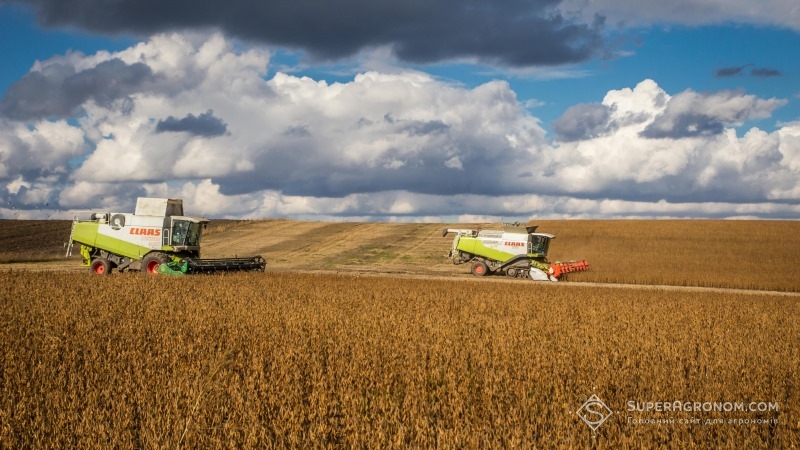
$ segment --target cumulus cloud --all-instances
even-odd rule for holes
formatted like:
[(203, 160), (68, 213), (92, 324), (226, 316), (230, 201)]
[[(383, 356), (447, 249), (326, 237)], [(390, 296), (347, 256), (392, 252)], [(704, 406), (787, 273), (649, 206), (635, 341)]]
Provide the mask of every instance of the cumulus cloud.
[(722, 133), (726, 126), (738, 126), (748, 120), (768, 118), (773, 110), (786, 104), (786, 100), (776, 99), (760, 99), (752, 95), (745, 95), (740, 92), (728, 91), (723, 91), (711, 93), (698, 93), (691, 90), (687, 90), (671, 98), (664, 109), (642, 132), (643, 136), (651, 138), (678, 138), (705, 135), (714, 135)]
[(190, 3), (156, 0), (87, 0), (66, 4), (61, 0), (7, 0), (29, 5), (37, 12), (40, 22), (48, 26), (77, 27), (96, 32), (114, 34), (125, 32), (145, 35), (182, 29), (219, 29), (229, 36), (288, 48), (304, 50), (317, 58), (332, 59), (353, 55), (364, 49), (386, 47), (403, 60), (424, 63), (461, 59), (477, 59), (513, 66), (551, 65), (583, 61), (601, 51), (600, 24), (595, 21), (584, 23), (564, 19), (557, 11), (558, 0), (537, 0), (529, 1), (505, 0), (486, 2), (476, 0), (454, 1), (443, 0), (379, 2), (368, 0), (345, 0), (334, 2), (323, 0), (284, 1), (268, 0), (216, 0)]
[[(603, 104), (581, 104), (570, 107), (552, 125), (560, 141), (580, 141), (613, 134), (619, 128), (638, 124), (647, 123), (640, 133), (642, 137), (655, 139), (662, 138), (676, 139), (700, 136), (710, 136), (723, 133), (727, 127), (740, 126), (746, 121), (768, 118), (774, 110), (786, 104), (784, 99), (762, 99), (736, 91), (721, 91), (709, 93), (699, 93), (692, 90), (686, 90), (671, 97), (648, 80), (639, 85), (633, 96), (628, 95), (626, 90), (611, 93)], [(649, 102), (649, 107), (645, 109), (627, 104), (632, 99)], [(620, 94), (629, 97), (621, 99)]]
[(737, 136), (735, 129), (726, 126), (764, 117), (785, 101), (775, 99), (765, 100), (741, 93), (729, 91), (707, 94), (701, 94), (688, 90), (669, 97), (653, 80), (645, 80), (634, 88), (608, 92), (602, 104), (611, 112), (606, 128), (617, 128), (613, 134), (559, 144), (560, 153), (566, 156), (555, 162), (552, 178), (574, 192), (589, 196), (624, 199), (629, 201), (718, 202), (756, 202), (774, 197), (773, 188), (785, 193), (798, 179), (798, 172), (786, 158), (790, 152), (785, 148), (794, 132), (790, 126), (772, 134), (753, 128), (742, 137)]
[(68, 124), (65, 120), (51, 121), (38, 121), (26, 123), (13, 122), (0, 119), (0, 180), (22, 177), (21, 180), (32, 181), (39, 178), (66, 177), (70, 169), (70, 162), (72, 158), (82, 155), (84, 151), (84, 132), (79, 128)]
[(553, 123), (553, 128), (559, 140), (564, 141), (574, 141), (592, 138), (607, 134), (613, 131), (613, 125), (610, 120), (611, 114), (610, 108), (601, 104), (580, 104), (568, 108), (563, 115)]
[[(244, 50), (218, 34), (162, 34), (114, 54), (70, 55), (39, 63), (26, 78), (56, 65), (68, 73), (99, 73), (95, 69), (111, 61), (123, 70), (141, 64), (147, 80), (115, 91), (103, 82), (79, 95), (80, 103), (71, 102), (69, 119), (0, 118), (0, 184), (4, 202), (24, 203), (23, 195), (64, 209), (91, 207), (132, 209), (136, 195), (185, 197), (189, 211), (212, 216), (245, 217), (381, 218), (391, 220), (452, 219), (471, 216), (526, 217), (707, 216), (797, 216), (800, 199), (800, 125), (789, 123), (770, 133), (754, 127), (740, 136), (734, 128), (768, 116), (786, 101), (760, 98), (738, 91), (666, 93), (654, 80), (645, 80), (633, 87), (609, 91), (601, 102), (570, 107), (554, 125), (556, 140), (552, 140), (505, 81), (492, 81), (472, 88), (451, 84), (416, 71), (364, 72), (345, 82), (332, 83), (278, 72), (267, 78), (270, 54), (260, 49)], [(15, 97), (24, 104), (23, 89)]]
[(141, 63), (127, 64), (115, 58), (102, 62), (91, 68), (81, 70), (72, 65), (56, 62), (44, 66), (27, 74), (9, 87), (0, 103), (0, 113), (10, 118), (23, 120), (52, 117), (63, 118), (71, 116), (79, 106), (90, 100), (108, 108), (115, 100), (124, 98), (142, 89), (143, 85), (152, 79), (152, 72), (148, 66)]
[(531, 194), (491, 197), (482, 195), (462, 194), (451, 196), (440, 196), (399, 191), (391, 191), (369, 194), (353, 194), (340, 198), (293, 196), (270, 190), (251, 194), (228, 196), (220, 193), (218, 187), (207, 179), (196, 183), (188, 183), (172, 193), (184, 198), (188, 213), (202, 216), (259, 218), (288, 217), (315, 220), (349, 220), (366, 221), (370, 220), (420, 222), (491, 222), (526, 221), (532, 218), (545, 219), (594, 218), (783, 218), (800, 216), (800, 205), (778, 201), (750, 203), (702, 202), (635, 201), (618, 199), (590, 199), (567, 196)]

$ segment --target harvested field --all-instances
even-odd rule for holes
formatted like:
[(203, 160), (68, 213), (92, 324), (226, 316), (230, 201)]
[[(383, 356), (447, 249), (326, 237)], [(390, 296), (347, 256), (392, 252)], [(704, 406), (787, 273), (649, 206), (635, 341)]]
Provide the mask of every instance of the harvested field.
[[(627, 221), (621, 220), (571, 220), (567, 221), (539, 221), (539, 230), (556, 234), (549, 255), (551, 260), (588, 259), (591, 271), (568, 275), (567, 281), (653, 285), (696, 286), (800, 292), (800, 221), (734, 221), (700, 220)], [(205, 232), (203, 256), (224, 257), (262, 255), (268, 260), (270, 270), (364, 272), (450, 276), (469, 275), (469, 266), (454, 266), (447, 257), (453, 237), (441, 237), (442, 228), (493, 227), (497, 224), (471, 224), (356, 223), (350, 222), (331, 223), (281, 220), (214, 220)], [(79, 270), (80, 258), (64, 259), (64, 243), (69, 235), (70, 221), (18, 221), (0, 220), (0, 235), (5, 245), (0, 253), (0, 263), (22, 263), (26, 261), (53, 261), (46, 265), (25, 266), (26, 268), (57, 269), (61, 261), (65, 269)]]
[[(550, 260), (588, 259), (591, 271), (568, 276), (570, 282), (587, 282), (716, 287), (769, 290), (800, 291), (800, 221), (723, 221), (687, 220), (653, 221), (610, 221), (576, 220), (572, 221), (539, 221), (539, 230), (556, 234), (550, 252)], [(447, 227), (467, 228), (471, 225), (432, 224), (342, 223), (278, 221), (242, 222), (219, 233), (210, 233), (205, 241), (206, 255), (220, 257), (262, 253), (273, 269), (304, 270), (332, 269), (341, 271), (449, 275), (469, 274), (469, 266), (453, 266), (447, 257), (453, 237), (441, 237), (441, 230)], [(474, 224), (473, 227), (491, 228), (493, 224)]]
[(38, 261), (51, 261), (58, 260), (63, 261), (66, 251), (65, 244), (69, 236), (71, 222), (60, 220), (0, 220), (0, 263)]

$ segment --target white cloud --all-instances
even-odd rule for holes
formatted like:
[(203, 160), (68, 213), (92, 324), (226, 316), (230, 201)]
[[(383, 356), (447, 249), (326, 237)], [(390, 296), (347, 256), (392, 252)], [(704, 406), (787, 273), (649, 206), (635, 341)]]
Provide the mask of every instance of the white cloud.
[(260, 200), (259, 196), (253, 195), (246, 195), (226, 196), (220, 193), (219, 186), (214, 184), (209, 179), (204, 179), (197, 183), (186, 183), (181, 186), (176, 196), (178, 198), (182, 198), (188, 211), (195, 215), (206, 216), (239, 216), (248, 214), (257, 208)]
[[(506, 82), (494, 81), (472, 88), (446, 83), (422, 72), (393, 70), (389, 73), (367, 71), (347, 82), (333, 83), (281, 73), (266, 77), (270, 53), (258, 49), (242, 50), (220, 35), (159, 35), (119, 53), (72, 54), (56, 59), (81, 71), (114, 59), (147, 65), (152, 73), (126, 97), (98, 104), (90, 94), (82, 107), (83, 114), (74, 121), (0, 122), (0, 173), (10, 200), (21, 201), (21, 194), (52, 200), (67, 208), (94, 207), (131, 209), (137, 195), (184, 197), (188, 209), (199, 215), (237, 217), (353, 217), (401, 220), (476, 218), (667, 216), (798, 216), (800, 173), (800, 126), (789, 122), (771, 134), (755, 127), (740, 137), (731, 126), (767, 117), (784, 102), (731, 91), (666, 93), (654, 80), (645, 80), (633, 87), (610, 91), (599, 104), (570, 108), (561, 124), (565, 139), (553, 142)], [(192, 127), (158, 129), (163, 120), (202, 116), (221, 130), (209, 135), (191, 133)]]
[[(750, 119), (767, 117), (772, 111), (784, 102), (776, 99), (763, 100), (743, 93), (728, 92), (702, 94), (686, 91), (670, 96), (650, 80), (645, 80), (634, 88), (608, 92), (601, 105), (609, 111), (607, 122), (587, 131), (607, 130), (599, 137), (587, 132), (587, 137), (557, 144), (559, 151), (553, 160), (551, 178), (568, 192), (596, 197), (651, 200), (692, 201), (700, 200), (749, 201), (771, 198), (770, 192), (796, 185), (800, 178), (795, 159), (791, 157), (792, 133), (789, 126), (771, 134), (754, 128), (740, 138), (729, 124), (742, 124)], [(580, 124), (582, 119), (578, 115), (563, 123)], [(577, 136), (579, 129), (565, 131), (572, 136)]]
[(22, 188), (30, 189), (31, 183), (24, 181), (22, 177), (20, 176), (7, 184), (6, 188), (9, 193), (13, 195), (17, 195)]
[(84, 135), (82, 130), (69, 124), (65, 121), (52, 121), (42, 120), (27, 124), (0, 120), (0, 178), (16, 178), (20, 172), (34, 173), (38, 176), (45, 176), (56, 173), (66, 173), (68, 169), (68, 163), (71, 158), (81, 155), (84, 149)]

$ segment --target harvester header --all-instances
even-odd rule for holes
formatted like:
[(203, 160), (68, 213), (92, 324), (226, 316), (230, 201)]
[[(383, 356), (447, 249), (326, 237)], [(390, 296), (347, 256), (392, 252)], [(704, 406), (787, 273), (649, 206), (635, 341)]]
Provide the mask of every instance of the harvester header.
[(116, 269), (121, 272), (128, 270), (139, 270), (149, 273), (183, 274), (228, 271), (264, 271), (267, 264), (262, 257), (200, 260), (200, 246), (202, 233), (209, 219), (184, 215), (182, 199), (154, 198), (138, 198), (135, 213), (99, 212), (91, 213), (88, 220), (74, 218), (66, 256), (71, 256), (73, 243), (78, 243), (86, 266), (95, 274), (107, 274)]
[(455, 234), (452, 248), (449, 255), (454, 264), (472, 263), (471, 273), (478, 276), (496, 273), (503, 274), (515, 278), (527, 278), (539, 281), (557, 281), (563, 274), (588, 270), (589, 266), (588, 261), (548, 262), (547, 255), (551, 240), (556, 238), (553, 234), (536, 232), (538, 226), (506, 226), (499, 230), (477, 229), (445, 229), (442, 233), (443, 237), (451, 233)]

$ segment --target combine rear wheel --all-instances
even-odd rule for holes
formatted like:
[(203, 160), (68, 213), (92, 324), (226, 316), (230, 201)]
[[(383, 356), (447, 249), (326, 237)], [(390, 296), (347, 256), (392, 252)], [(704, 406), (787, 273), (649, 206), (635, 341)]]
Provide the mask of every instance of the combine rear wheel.
[(477, 262), (472, 265), (471, 271), (473, 275), (479, 276), (483, 276), (487, 275), (488, 271), (488, 268), (486, 264), (482, 262)]
[(142, 272), (153, 274), (158, 274), (158, 269), (161, 264), (169, 262), (170, 260), (166, 255), (158, 253), (146, 256), (142, 261)]
[(108, 275), (111, 270), (111, 264), (107, 259), (103, 258), (97, 258), (92, 261), (90, 265), (90, 271), (95, 274), (100, 275)]

